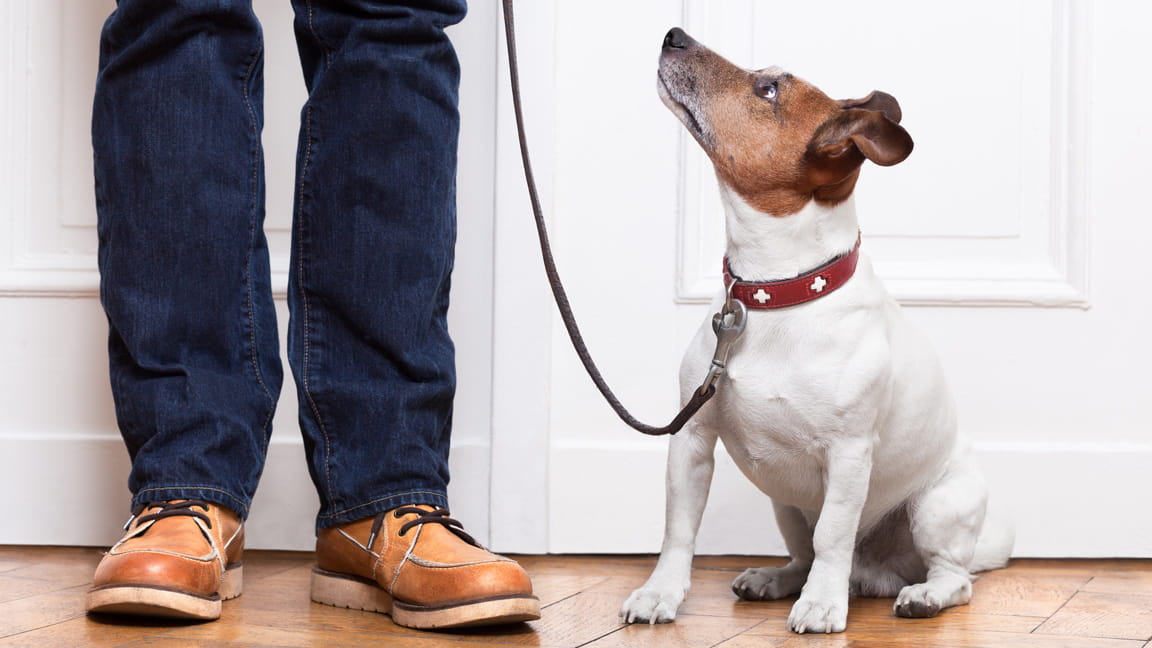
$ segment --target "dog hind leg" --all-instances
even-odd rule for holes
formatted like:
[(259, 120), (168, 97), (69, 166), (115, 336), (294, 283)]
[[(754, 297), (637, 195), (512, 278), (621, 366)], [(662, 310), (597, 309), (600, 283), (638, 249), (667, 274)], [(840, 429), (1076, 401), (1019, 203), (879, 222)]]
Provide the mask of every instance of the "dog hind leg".
[(968, 603), (971, 597), (971, 569), (977, 541), (985, 518), (986, 486), (969, 450), (963, 450), (954, 457), (942, 478), (912, 500), (908, 508), (910, 528), (915, 549), (927, 570), (927, 582), (909, 585), (901, 590), (894, 605), (894, 614), (904, 617), (933, 617), (945, 608)]
[(901, 505), (889, 513), (867, 532), (857, 544), (851, 578), (851, 593), (856, 596), (884, 598), (895, 598), (906, 585), (926, 581), (926, 570), (915, 548), (911, 533), (907, 506)]
[(812, 541), (812, 527), (800, 509), (773, 502), (775, 517), (791, 559), (787, 565), (780, 567), (767, 567), (749, 568), (734, 580), (732, 587), (735, 594), (743, 600), (776, 600), (799, 593), (807, 579), (814, 557)]

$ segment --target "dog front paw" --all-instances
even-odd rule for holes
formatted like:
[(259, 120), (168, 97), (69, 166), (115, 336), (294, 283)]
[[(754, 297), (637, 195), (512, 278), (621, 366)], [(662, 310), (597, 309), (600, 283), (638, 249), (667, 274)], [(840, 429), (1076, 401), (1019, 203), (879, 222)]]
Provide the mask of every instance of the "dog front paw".
[(668, 623), (674, 621), (678, 607), (685, 597), (685, 589), (672, 587), (667, 588), (649, 587), (647, 585), (634, 591), (624, 603), (621, 610), (621, 617), (625, 623)]
[(901, 590), (894, 604), (894, 613), (898, 616), (908, 618), (927, 618), (937, 616), (943, 607), (942, 603), (927, 584), (922, 583), (906, 586)]
[(833, 633), (842, 632), (846, 629), (847, 607), (847, 602), (842, 602), (812, 599), (802, 596), (792, 608), (788, 621), (788, 626), (791, 631), (798, 633)]
[(776, 567), (748, 568), (732, 582), (732, 590), (740, 599), (750, 601), (773, 600), (784, 598), (801, 591), (807, 576), (807, 569), (795, 569), (790, 566)]

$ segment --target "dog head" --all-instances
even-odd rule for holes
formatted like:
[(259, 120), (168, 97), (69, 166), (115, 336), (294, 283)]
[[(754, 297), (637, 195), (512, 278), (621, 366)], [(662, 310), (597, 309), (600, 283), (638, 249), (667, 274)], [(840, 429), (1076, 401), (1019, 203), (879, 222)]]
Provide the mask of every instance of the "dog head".
[(850, 197), (865, 158), (885, 167), (901, 162), (912, 152), (913, 140), (900, 124), (901, 110), (894, 97), (878, 90), (861, 99), (836, 101), (805, 81), (775, 67), (755, 71), (743, 70), (694, 40), (679, 28), (673, 28), (664, 39), (658, 75), (658, 89), (661, 99), (684, 124), (710, 158), (721, 181), (758, 211), (778, 217), (796, 213), (812, 200), (832, 206)]

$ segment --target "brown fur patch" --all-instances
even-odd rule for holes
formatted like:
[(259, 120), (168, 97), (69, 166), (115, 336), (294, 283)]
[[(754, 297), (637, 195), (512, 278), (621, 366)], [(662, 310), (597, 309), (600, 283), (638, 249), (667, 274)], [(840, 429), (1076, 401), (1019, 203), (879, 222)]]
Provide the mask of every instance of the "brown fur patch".
[(754, 72), (740, 68), (691, 39), (686, 47), (665, 48), (661, 61), (660, 76), (665, 103), (683, 120), (710, 158), (720, 179), (754, 209), (777, 217), (799, 212), (810, 200), (829, 205), (840, 204), (852, 194), (865, 156), (849, 142), (841, 155), (815, 156), (812, 149), (813, 139), (823, 126), (844, 115), (847, 108), (862, 108), (870, 101), (899, 114), (895, 100), (881, 92), (854, 102), (842, 102), (831, 99), (812, 84), (774, 68)]
[(759, 211), (777, 216), (783, 216), (797, 212), (812, 199), (815, 188), (809, 185), (804, 160), (810, 139), (817, 128), (839, 110), (838, 104), (806, 82), (791, 76), (777, 78), (777, 100), (773, 102), (759, 97), (752, 89), (759, 83), (765, 83), (766, 79), (757, 80), (754, 75), (738, 70), (739, 74), (725, 75), (723, 84), (710, 96), (706, 118), (716, 133), (712, 150), (706, 150), (723, 182), (733, 189), (751, 206)]

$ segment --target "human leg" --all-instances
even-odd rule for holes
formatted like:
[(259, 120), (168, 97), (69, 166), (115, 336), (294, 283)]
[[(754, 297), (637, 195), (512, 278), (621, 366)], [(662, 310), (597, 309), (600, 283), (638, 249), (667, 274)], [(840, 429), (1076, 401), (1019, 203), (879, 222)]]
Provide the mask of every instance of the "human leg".
[(444, 27), (463, 18), (463, 1), (395, 2), (295, 0), (296, 33), (310, 98), (302, 111), (289, 304), (292, 310), (288, 353), (296, 382), (310, 471), (322, 501), (318, 527), (336, 526), (407, 504), (446, 505), (447, 459), (455, 379), (454, 352), (446, 321), (455, 236), (455, 184), (459, 67)]
[(311, 598), (317, 602), (390, 614), (397, 624), (426, 629), (507, 623), (539, 618), (539, 605), (525, 571), (514, 562), (485, 551), (447, 516), (448, 451), (455, 380), (454, 354), (446, 319), (455, 234), (455, 185), (459, 65), (444, 28), (464, 18), (464, 0), (393, 2), (295, 0), (296, 33), (310, 98), (302, 111), (292, 269), (289, 355), (300, 398), (300, 415), (312, 477), (322, 500)]
[(101, 299), (109, 321), (110, 376), (119, 426), (132, 459), (130, 482), (135, 507), (151, 501), (193, 498), (219, 503), (245, 515), (263, 464), (275, 403), (282, 379), (263, 225), (264, 183), (259, 135), (262, 124), (262, 45), (259, 25), (247, 1), (158, 3), (141, 0), (123, 0), (104, 26), (93, 116), (93, 140), (100, 247)]
[(121, 0), (103, 28), (92, 127), (98, 217), (101, 300), (108, 318), (110, 376), (118, 423), (133, 464), (129, 479), (134, 516), (123, 539), (101, 560), (85, 605), (89, 611), (212, 619), (220, 615), (220, 601), (241, 593), (242, 524), (263, 466), (273, 412), (282, 379), (265, 241), (262, 230), (264, 191), (260, 136), (262, 121), (262, 47), (260, 27), (247, 0), (233, 2)]

